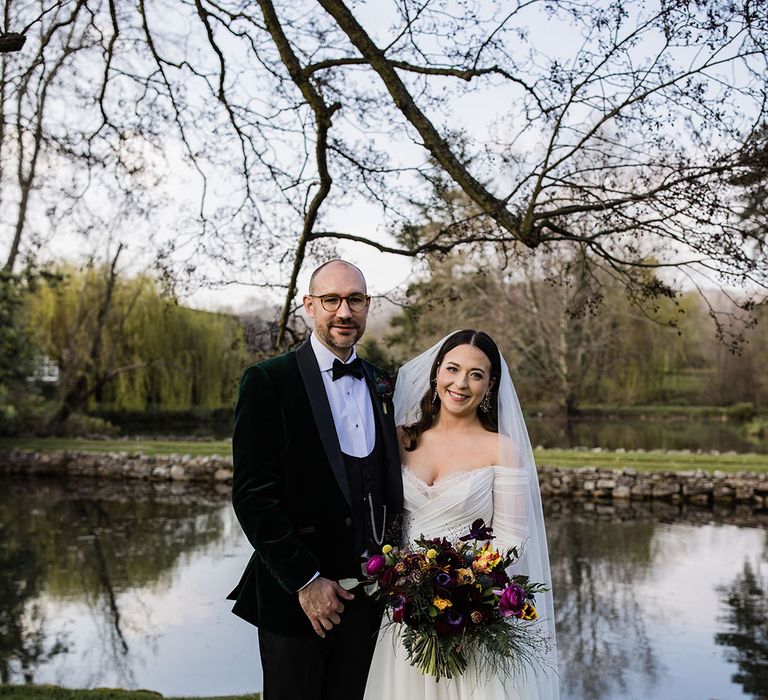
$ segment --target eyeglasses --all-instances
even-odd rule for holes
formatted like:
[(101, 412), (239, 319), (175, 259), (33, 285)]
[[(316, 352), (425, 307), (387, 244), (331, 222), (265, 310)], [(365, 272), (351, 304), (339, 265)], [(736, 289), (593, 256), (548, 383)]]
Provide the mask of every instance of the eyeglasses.
[(337, 311), (341, 306), (342, 302), (346, 300), (350, 310), (355, 313), (362, 312), (368, 305), (370, 301), (370, 296), (360, 293), (356, 293), (348, 296), (341, 296), (337, 294), (314, 295), (312, 294), (306, 295), (315, 298), (319, 298), (322, 306), (324, 310), (330, 312)]

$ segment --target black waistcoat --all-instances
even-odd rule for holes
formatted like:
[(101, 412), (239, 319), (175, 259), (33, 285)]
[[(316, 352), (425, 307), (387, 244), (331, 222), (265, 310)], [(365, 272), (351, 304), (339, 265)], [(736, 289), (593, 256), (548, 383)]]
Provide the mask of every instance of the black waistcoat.
[[(355, 557), (367, 549), (371, 553), (378, 552), (381, 546), (376, 540), (382, 541), (384, 527), (386, 526), (384, 515), (384, 473), (386, 466), (386, 458), (377, 421), (376, 426), (376, 434), (374, 447), (371, 453), (365, 457), (356, 457), (342, 453), (350, 485), (352, 505)], [(373, 524), (371, 514), (373, 511)]]

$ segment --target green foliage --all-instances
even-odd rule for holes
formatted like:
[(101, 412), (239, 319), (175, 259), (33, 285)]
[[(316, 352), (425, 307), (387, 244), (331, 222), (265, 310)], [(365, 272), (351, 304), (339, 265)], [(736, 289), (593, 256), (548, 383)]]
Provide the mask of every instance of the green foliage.
[(110, 292), (108, 269), (104, 266), (89, 266), (83, 269), (62, 264), (58, 278), (40, 286), (27, 299), (26, 310), (30, 332), (34, 334), (41, 352), (53, 358), (61, 369), (56, 401), (65, 402), (75, 397), (82, 400), (84, 409), (134, 410), (186, 410), (193, 407), (212, 408), (232, 405), (239, 375), (246, 361), (242, 330), (236, 318), (224, 314), (204, 312), (182, 307), (160, 293), (155, 280), (145, 275), (128, 278), (117, 277)]
[(760, 416), (752, 419), (743, 427), (744, 432), (748, 439), (758, 441), (768, 441), (768, 416)]
[(26, 378), (31, 373), (32, 348), (24, 316), (24, 300), (29, 288), (30, 277), (26, 276), (12, 276), (0, 271), (0, 435), (8, 433), (24, 416), (25, 393), (28, 389)]
[(230, 436), (233, 428), (233, 404), (216, 408), (193, 407), (182, 410), (170, 410), (159, 408), (150, 408), (143, 410), (121, 410), (98, 407), (91, 411), (91, 416), (96, 416), (120, 428), (126, 435), (178, 435), (207, 437)]
[(119, 434), (120, 428), (108, 421), (98, 417), (79, 413), (70, 414), (65, 424), (61, 425), (57, 431), (59, 435), (76, 437), (79, 436), (98, 436), (100, 439), (106, 437), (115, 437)]

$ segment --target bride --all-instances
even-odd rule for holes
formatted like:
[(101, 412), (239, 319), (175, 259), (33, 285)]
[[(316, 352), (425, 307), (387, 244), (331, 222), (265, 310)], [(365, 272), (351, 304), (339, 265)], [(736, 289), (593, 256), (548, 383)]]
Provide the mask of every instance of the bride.
[[(517, 397), (506, 365), (494, 341), (486, 333), (464, 330), (455, 332), (403, 366), (398, 375), (394, 398), (403, 467), (404, 512), (403, 540), (406, 545), (421, 536), (454, 538), (467, 532), (472, 522), (480, 517), (493, 526), (493, 547), (500, 549), (525, 543), (523, 555), (513, 570), (529, 575), (532, 581), (551, 582), (540, 495), (533, 455)], [(471, 664), (462, 676), (437, 681), (410, 665), (399, 637), (400, 625), (383, 623), (367, 681), (365, 700), (395, 699), (400, 700), (556, 700), (559, 694), (554, 645), (554, 612), (551, 592), (536, 595), (536, 609), (552, 644), (544, 666), (516, 676), (481, 677)]]

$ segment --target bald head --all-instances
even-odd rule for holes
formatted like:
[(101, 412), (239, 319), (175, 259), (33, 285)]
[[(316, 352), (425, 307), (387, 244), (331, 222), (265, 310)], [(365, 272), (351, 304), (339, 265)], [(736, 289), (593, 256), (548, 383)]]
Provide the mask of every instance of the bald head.
[(341, 259), (333, 259), (323, 263), (314, 270), (310, 278), (309, 285), (309, 294), (322, 294), (326, 292), (318, 292), (317, 289), (320, 288), (327, 277), (334, 277), (337, 271), (344, 271), (351, 273), (356, 272), (359, 277), (363, 292), (366, 292), (366, 282), (363, 274), (361, 270), (353, 264)]

